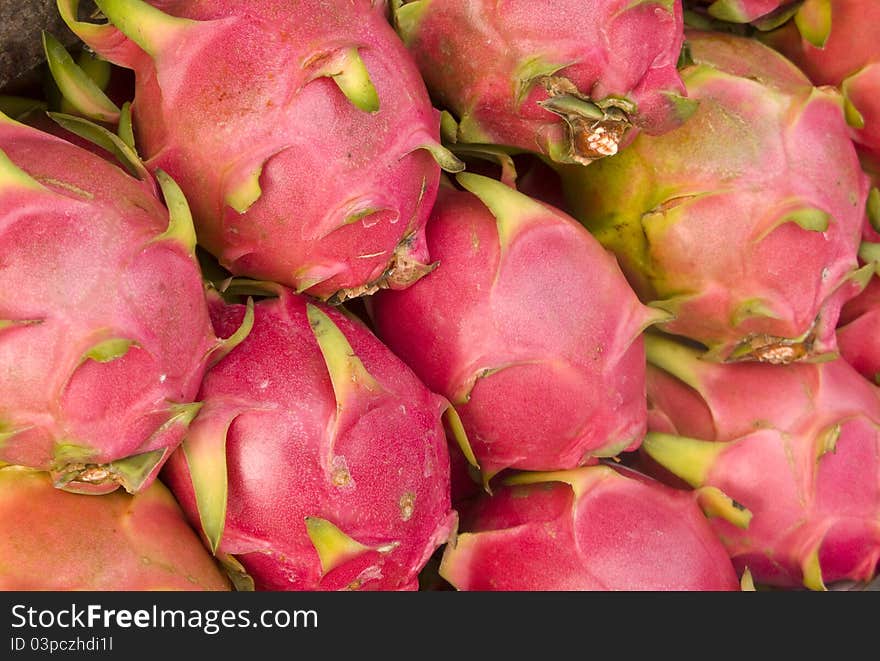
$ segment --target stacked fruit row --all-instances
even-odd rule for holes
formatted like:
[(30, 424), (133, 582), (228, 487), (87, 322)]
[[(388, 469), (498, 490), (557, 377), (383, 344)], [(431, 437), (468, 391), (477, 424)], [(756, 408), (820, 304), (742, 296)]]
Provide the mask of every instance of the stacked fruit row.
[(874, 329), (880, 310), (880, 191), (873, 187), (880, 166), (880, 6), (867, 0), (694, 0), (555, 0), (290, 1), (97, 0), (102, 17), (82, 17), (77, 0), (58, 0), (59, 13), (85, 45), (72, 55), (50, 34), (44, 34), (48, 74), (44, 99), (0, 97), (0, 509), (5, 522), (0, 583), (4, 589), (654, 590), (820, 589), (866, 583), (877, 576), (880, 546), (880, 339)]

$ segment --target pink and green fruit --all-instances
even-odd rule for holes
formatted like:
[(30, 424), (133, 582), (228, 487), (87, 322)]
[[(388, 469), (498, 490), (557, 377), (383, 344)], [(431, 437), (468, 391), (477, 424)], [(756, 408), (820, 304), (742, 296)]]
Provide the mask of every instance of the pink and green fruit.
[(645, 429), (644, 352), (640, 332), (663, 315), (640, 304), (614, 260), (584, 228), (562, 211), (536, 201), (493, 179), (467, 173), (457, 176), (465, 191), (443, 186), (427, 227), (428, 248), (441, 264), (436, 270), (405, 290), (380, 292), (369, 301), (378, 336), (417, 373), (429, 388), (449, 399), (458, 411), (485, 479), (506, 468), (537, 470), (569, 469), (638, 446)]
[(880, 41), (876, 27), (880, 21), (880, 4), (873, 0), (807, 0), (795, 16), (796, 20), (789, 21), (777, 30), (762, 36), (763, 40), (794, 62), (816, 85), (839, 87), (845, 100), (846, 116), (852, 130), (854, 140), (862, 147), (880, 157)]
[[(209, 358), (224, 346), (212, 333), (200, 270), (194, 255), (195, 236), (186, 202), (172, 179), (160, 171), (156, 174), (167, 208), (152, 177), (134, 159), (127, 162), (140, 179), (93, 153), (0, 115), (0, 242), (4, 246), (0, 263), (0, 461), (52, 471), (57, 487), (100, 494), (122, 486), (133, 493), (150, 484), (200, 406), (194, 400)], [(120, 149), (108, 132), (92, 127)]]
[(633, 2), (626, 0), (595, 0), (587, 6), (576, 0), (511, 0), (501, 3), (488, 0), (398, 0), (393, 3), (396, 26), (414, 58), (435, 102), (456, 116), (455, 140), (466, 143), (492, 143), (542, 154), (557, 162), (585, 164), (615, 152), (641, 130), (656, 135), (679, 125), (692, 110), (676, 68), (683, 37), (681, 0)]
[(136, 94), (132, 109), (137, 144), (150, 170), (163, 169), (177, 180), (192, 206), (199, 240), (231, 273), (275, 281), (324, 299), (339, 301), (387, 287), (404, 287), (431, 269), (424, 243), (424, 224), (436, 194), (440, 170), (435, 158), (453, 170), (462, 166), (439, 142), (439, 116), (410, 57), (383, 14), (382, 4), (361, 0), (339, 3), (280, 0), (197, 2), (190, 0), (98, 0), (98, 5), (111, 23), (93, 24), (75, 20), (78, 0), (57, 0), (69, 27), (94, 49), (115, 64), (135, 70)]
[(231, 586), (214, 559), (205, 549), (167, 488), (157, 480), (134, 496), (119, 491), (98, 497), (59, 491), (47, 473), (19, 467), (0, 467), (0, 513), (6, 529), (15, 533), (0, 535), (0, 590), (102, 591), (179, 590), (229, 590)]
[(641, 447), (644, 454), (692, 487), (739, 571), (748, 568), (756, 583), (776, 587), (822, 589), (841, 580), (866, 581), (874, 577), (880, 557), (880, 391), (842, 359), (814, 364), (802, 363), (782, 367), (758, 364), (718, 364), (701, 360), (698, 350), (652, 333), (646, 338), (651, 431)]
[(793, 64), (756, 40), (719, 33), (689, 31), (686, 35), (692, 62), (681, 70), (690, 98), (700, 103), (697, 112), (680, 128), (660, 136), (641, 135), (622, 153), (585, 167), (566, 166), (562, 173), (571, 210), (613, 252), (642, 300), (673, 315), (661, 329), (703, 343), (710, 359), (721, 361), (754, 360), (782, 364), (836, 353), (835, 330), (841, 306), (866, 285), (869, 269), (859, 270), (857, 257), (869, 186), (849, 136), (841, 96), (831, 89), (814, 87)]
[[(427, 390), (414, 374), (357, 320), (277, 286), (269, 286), (277, 298), (264, 299), (253, 306), (253, 327), (247, 338), (207, 373), (199, 395), (204, 406), (163, 474), (194, 525), (201, 529), (211, 550), (236, 557), (259, 590), (416, 590), (418, 572), (454, 529), (457, 517), (450, 504), (450, 461), (441, 417), (449, 403)], [(249, 315), (247, 306), (215, 301), (211, 314), (219, 336), (232, 335)]]
[(846, 304), (841, 312), (840, 321), (837, 331), (837, 341), (842, 357), (866, 378), (880, 384), (880, 336), (877, 331), (880, 326), (880, 278), (874, 277), (863, 292)]
[[(786, 12), (782, 20), (791, 16), (795, 9), (792, 5), (797, 3), (797, 0), (691, 0), (691, 4), (704, 7), (708, 15), (719, 20), (735, 23), (748, 23), (755, 22), (761, 25), (763, 20), (768, 21), (778, 13), (780, 9), (790, 8), (792, 12)], [(805, 4), (817, 4), (816, 0), (808, 0)]]
[(461, 532), (446, 547), (439, 573), (459, 590), (484, 591), (560, 591), (583, 590), (714, 591), (739, 590), (740, 583), (729, 558), (691, 494), (665, 486), (631, 470), (602, 465), (551, 473), (523, 473), (509, 477), (492, 496), (485, 495), (463, 510)]

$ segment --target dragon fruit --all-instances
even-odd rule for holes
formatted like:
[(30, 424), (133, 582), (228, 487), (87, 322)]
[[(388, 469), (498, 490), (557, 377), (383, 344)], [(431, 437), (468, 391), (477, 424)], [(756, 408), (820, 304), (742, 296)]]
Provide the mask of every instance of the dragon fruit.
[(862, 237), (863, 242), (860, 253), (860, 257), (865, 263), (880, 262), (880, 239), (880, 153), (872, 153), (860, 148), (859, 152), (862, 168), (869, 177), (871, 188), (867, 201), (866, 214)]
[(842, 357), (860, 373), (867, 378), (880, 384), (880, 336), (877, 331), (880, 326), (880, 278), (874, 277), (863, 292), (846, 304), (841, 312), (840, 321), (837, 331), (837, 341)]
[(177, 180), (192, 205), (199, 240), (230, 272), (278, 282), (334, 303), (384, 287), (404, 287), (432, 268), (424, 244), (424, 224), (436, 194), (440, 171), (435, 158), (452, 170), (461, 164), (439, 144), (439, 114), (431, 105), (425, 87), (408, 53), (385, 18), (381, 3), (358, 0), (338, 3), (280, 0), (195, 2), (190, 0), (99, 0), (97, 4), (112, 23), (94, 24), (75, 20), (78, 0), (58, 0), (62, 15), (75, 33), (108, 60), (135, 71), (136, 93), (132, 109), (135, 134), (149, 170), (164, 169)]
[[(154, 181), (133, 156), (125, 163), (142, 177), (138, 180), (110, 162), (69, 143), (0, 115), (0, 241), (4, 247), (0, 272), (0, 461), (51, 471), (59, 488), (100, 494), (123, 486), (132, 493), (149, 485), (172, 450), (179, 444), (187, 425), (200, 406), (193, 402), (208, 360), (231, 348), (217, 340), (212, 331), (200, 271), (194, 255), (195, 236), (186, 202), (173, 180), (161, 171), (156, 174), (170, 212), (162, 205)], [(122, 155), (128, 148), (112, 134), (75, 118), (57, 117), (69, 126), (94, 133)]]
[(508, 477), (492, 497), (483, 496), (462, 513), (462, 531), (445, 548), (440, 574), (459, 590), (529, 591), (614, 590), (693, 590), (716, 591), (740, 589), (737, 575), (727, 554), (691, 494), (669, 488), (631, 470), (600, 465), (559, 472), (524, 474)]
[[(775, 25), (786, 20), (798, 11), (799, 7), (793, 6), (798, 0), (691, 0), (691, 4), (705, 8), (706, 13), (713, 18), (734, 23), (757, 23), (758, 27), (763, 27), (767, 25)], [(809, 17), (815, 9), (815, 5), (819, 4), (824, 0), (808, 0), (800, 6), (807, 6), (803, 11), (804, 17)]]
[(380, 292), (368, 301), (377, 333), (422, 379), (430, 389), (447, 397), (457, 409), (485, 479), (508, 467), (535, 470), (572, 469), (598, 456), (612, 456), (637, 446), (645, 432), (644, 355), (640, 332), (663, 314), (640, 304), (613, 259), (576, 221), (559, 210), (536, 201), (495, 180), (465, 172), (457, 178), (466, 191), (443, 187), (427, 227), (428, 247), (441, 266), (406, 290)]
[(800, 363), (783, 367), (753, 363), (720, 365), (701, 360), (698, 350), (664, 337), (650, 335), (645, 338), (649, 362), (648, 391), (652, 432), (647, 435), (641, 449), (654, 461), (691, 485), (739, 571), (748, 567), (756, 583), (789, 588), (825, 589), (826, 584), (844, 580), (865, 581), (874, 577), (880, 557), (880, 391), (841, 359), (817, 364)]
[[(880, 281), (874, 276), (863, 291), (845, 304), (841, 311), (837, 331), (837, 341), (841, 356), (865, 377), (880, 384), (880, 343), (875, 327), (880, 320)], [(877, 186), (880, 181), (880, 155), (861, 150), (860, 154), (863, 169), (869, 176), (873, 186), (868, 198), (866, 220), (863, 226), (862, 243), (859, 253), (860, 260), (864, 263), (873, 265), (876, 274), (880, 275), (880, 213), (880, 190)]]
[(397, 0), (393, 5), (397, 28), (410, 50), (434, 99), (457, 117), (456, 140), (467, 143), (493, 143), (541, 153), (558, 162), (586, 164), (616, 151), (640, 130), (657, 135), (678, 125), (693, 108), (682, 96), (684, 89), (676, 68), (683, 37), (681, 0), (634, 2), (627, 0), (596, 0), (588, 4), (575, 0), (540, 2), (533, 0), (509, 0), (503, 3), (486, 0)]
[[(204, 406), (179, 450), (166, 465), (164, 477), (195, 526), (201, 527), (212, 551), (233, 556), (251, 577), (258, 590), (416, 589), (418, 572), (456, 526), (456, 516), (450, 505), (450, 465), (441, 415), (449, 404), (431, 392), (357, 320), (298, 296), (285, 288), (265, 284), (278, 295), (254, 305), (254, 325), (248, 337), (206, 374), (200, 396)], [(245, 305), (216, 303), (211, 311), (217, 333), (223, 337), (237, 328), (246, 312)]]
[[(845, 99), (847, 119), (853, 129), (853, 139), (867, 149), (880, 155), (880, 43), (877, 26), (880, 21), (880, 4), (873, 0), (811, 0), (802, 6), (795, 18), (778, 29), (761, 36), (764, 41), (784, 54), (803, 70), (815, 84), (839, 87)], [(810, 20), (797, 20), (809, 9)]]
[(834, 331), (841, 305), (865, 286), (871, 268), (858, 269), (857, 255), (869, 187), (848, 134), (839, 94), (814, 86), (786, 59), (755, 40), (726, 34), (689, 31), (686, 36), (693, 62), (681, 71), (691, 97), (699, 102), (699, 109), (683, 127), (659, 137), (641, 135), (620, 155), (596, 162), (588, 168), (564, 166), (562, 175), (570, 208), (606, 247), (613, 251), (641, 299), (674, 315), (661, 328), (703, 343), (714, 361), (756, 360), (781, 364), (836, 352)]
[(56, 490), (48, 473), (20, 467), (0, 467), (0, 513), (6, 529), (15, 533), (0, 535), (0, 553), (4, 559), (0, 567), (0, 590), (106, 591), (133, 590), (230, 590), (229, 582), (187, 522), (180, 508), (166, 487), (157, 481), (134, 496), (119, 491), (97, 498)]

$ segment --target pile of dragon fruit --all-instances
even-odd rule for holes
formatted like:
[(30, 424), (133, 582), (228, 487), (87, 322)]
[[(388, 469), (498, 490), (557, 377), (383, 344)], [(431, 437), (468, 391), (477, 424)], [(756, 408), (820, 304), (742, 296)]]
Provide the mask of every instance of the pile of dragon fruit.
[(45, 82), (38, 94), (0, 97), (0, 568), (0, 588), (8, 590), (247, 590), (676, 591), (866, 589), (880, 572), (880, 17), (877, 0), (97, 0), (98, 13), (85, 12), (77, 0), (57, 0), (58, 11), (80, 42), (70, 48), (45, 32)]

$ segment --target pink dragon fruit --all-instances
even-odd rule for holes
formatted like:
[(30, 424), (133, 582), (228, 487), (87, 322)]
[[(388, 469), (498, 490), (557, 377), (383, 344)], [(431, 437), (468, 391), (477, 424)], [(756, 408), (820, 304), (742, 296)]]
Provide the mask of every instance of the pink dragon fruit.
[(365, 0), (330, 3), (283, 0), (219, 0), (211, 3), (182, 0), (101, 0), (97, 4), (112, 23), (100, 25), (76, 21), (77, 0), (57, 0), (69, 27), (108, 60), (136, 71), (136, 94), (132, 109), (136, 136), (149, 168), (165, 170), (176, 179), (192, 204), (199, 240), (231, 272), (279, 282), (321, 298), (339, 301), (384, 287), (404, 287), (431, 269), (424, 243), (424, 223), (435, 198), (439, 177), (438, 159), (451, 169), (461, 168), (456, 158), (439, 145), (439, 113), (433, 108), (417, 69), (378, 5)]
[(644, 590), (693, 590), (716, 591), (739, 589), (738, 579), (728, 555), (691, 495), (665, 486), (631, 470), (600, 465), (560, 472), (513, 475), (493, 496), (483, 496), (462, 514), (462, 531), (445, 549), (440, 574), (459, 590), (501, 591)]
[[(691, 0), (691, 4), (704, 7), (709, 16), (724, 21), (735, 23), (757, 23), (759, 27), (784, 21), (791, 17), (799, 8), (793, 6), (798, 0)], [(808, 0), (802, 4), (806, 6), (804, 14), (809, 15), (810, 5), (817, 5), (817, 0)]]
[[(140, 181), (110, 162), (69, 143), (0, 115), (0, 242), (4, 245), (0, 273), (0, 461), (52, 471), (58, 487), (101, 494), (122, 485), (131, 493), (149, 485), (200, 406), (193, 401), (211, 353), (230, 348), (213, 336), (199, 267), (193, 255), (195, 236), (186, 202), (174, 182), (163, 172), (156, 173), (170, 211), (162, 205), (152, 178), (141, 166)], [(70, 117), (58, 117), (69, 126), (94, 133), (122, 155), (128, 150), (118, 138), (98, 127)], [(126, 164), (136, 172), (140, 163), (132, 153)]]
[(864, 263), (880, 262), (880, 221), (880, 152), (873, 153), (860, 148), (859, 153), (862, 168), (869, 177), (871, 188), (867, 201), (866, 214), (862, 237), (863, 242), (860, 252), (860, 257)]
[[(865, 377), (880, 384), (880, 341), (875, 328), (880, 319), (880, 281), (874, 276), (863, 291), (845, 304), (841, 311), (837, 331), (837, 341), (841, 356)], [(870, 178), (873, 185), (868, 198), (866, 220), (863, 226), (863, 240), (859, 253), (860, 260), (866, 264), (873, 264), (876, 274), (880, 275), (880, 190), (877, 186), (880, 181), (880, 153), (874, 154), (862, 150), (860, 154), (863, 168)]]
[(800, 363), (783, 367), (755, 364), (720, 365), (701, 360), (697, 350), (651, 333), (646, 338), (649, 366), (648, 391), (652, 432), (647, 435), (641, 448), (650, 458), (691, 485), (739, 571), (748, 567), (756, 583), (789, 588), (802, 586), (817, 590), (840, 580), (868, 581), (876, 574), (880, 552), (880, 391), (841, 359), (817, 364)]
[[(456, 526), (456, 515), (450, 507), (450, 466), (441, 414), (449, 404), (426, 389), (412, 372), (355, 319), (308, 301), (279, 286), (274, 288), (277, 297), (256, 303), (253, 328), (248, 338), (206, 374), (200, 396), (205, 404), (183, 443), (166, 466), (166, 480), (194, 524), (201, 527), (212, 550), (237, 558), (259, 590), (416, 589), (418, 572)], [(244, 305), (217, 305), (211, 313), (220, 336), (233, 332), (246, 312)]]
[(874, 277), (863, 292), (846, 304), (841, 312), (840, 321), (837, 331), (837, 341), (842, 357), (860, 373), (867, 378), (880, 384), (880, 335), (877, 330), (880, 326), (880, 278)]
[[(622, 153), (587, 167), (563, 167), (565, 191), (573, 212), (617, 258), (641, 299), (674, 315), (662, 329), (703, 343), (714, 360), (753, 360), (780, 363), (836, 352), (834, 331), (841, 305), (864, 287), (870, 269), (858, 271), (857, 255), (869, 186), (847, 132), (840, 97), (831, 90), (816, 88), (787, 60), (755, 40), (725, 34), (688, 31), (687, 38), (693, 62), (681, 71), (691, 97), (699, 102), (699, 109), (683, 127), (659, 137), (641, 135)], [(833, 185), (829, 185), (829, 163), (834, 163)]]
[[(796, 18), (774, 31), (762, 36), (763, 40), (784, 54), (803, 70), (815, 84), (839, 87), (845, 99), (847, 120), (853, 129), (853, 138), (863, 147), (880, 155), (880, 44), (877, 27), (880, 22), (880, 4), (874, 0), (810, 0), (796, 13)], [(809, 19), (798, 20), (809, 9)]]
[(682, 96), (683, 86), (676, 69), (683, 37), (681, 0), (658, 0), (632, 3), (628, 0), (596, 0), (587, 4), (577, 0), (509, 0), (503, 3), (485, 0), (399, 0), (393, 4), (397, 28), (412, 53), (434, 99), (457, 116), (456, 140), (468, 143), (492, 143), (543, 153), (555, 161), (585, 164), (614, 152), (640, 129), (656, 135), (677, 126), (693, 108)]
[(56, 490), (48, 473), (20, 467), (0, 467), (0, 513), (6, 529), (15, 533), (0, 535), (0, 590), (106, 591), (133, 590), (230, 590), (229, 582), (187, 522), (180, 508), (166, 487), (157, 481), (134, 496), (119, 491), (97, 498)]
[(441, 265), (432, 273), (404, 291), (380, 291), (369, 302), (377, 333), (433, 390), (446, 396), (457, 408), (485, 479), (508, 467), (536, 470), (572, 469), (598, 456), (609, 456), (637, 447), (645, 431), (644, 360), (641, 331), (659, 318), (660, 312), (640, 305), (613, 258), (576, 221), (557, 209), (540, 203), (495, 180), (465, 172), (457, 178), (468, 192), (443, 187), (428, 225), (428, 246)]

